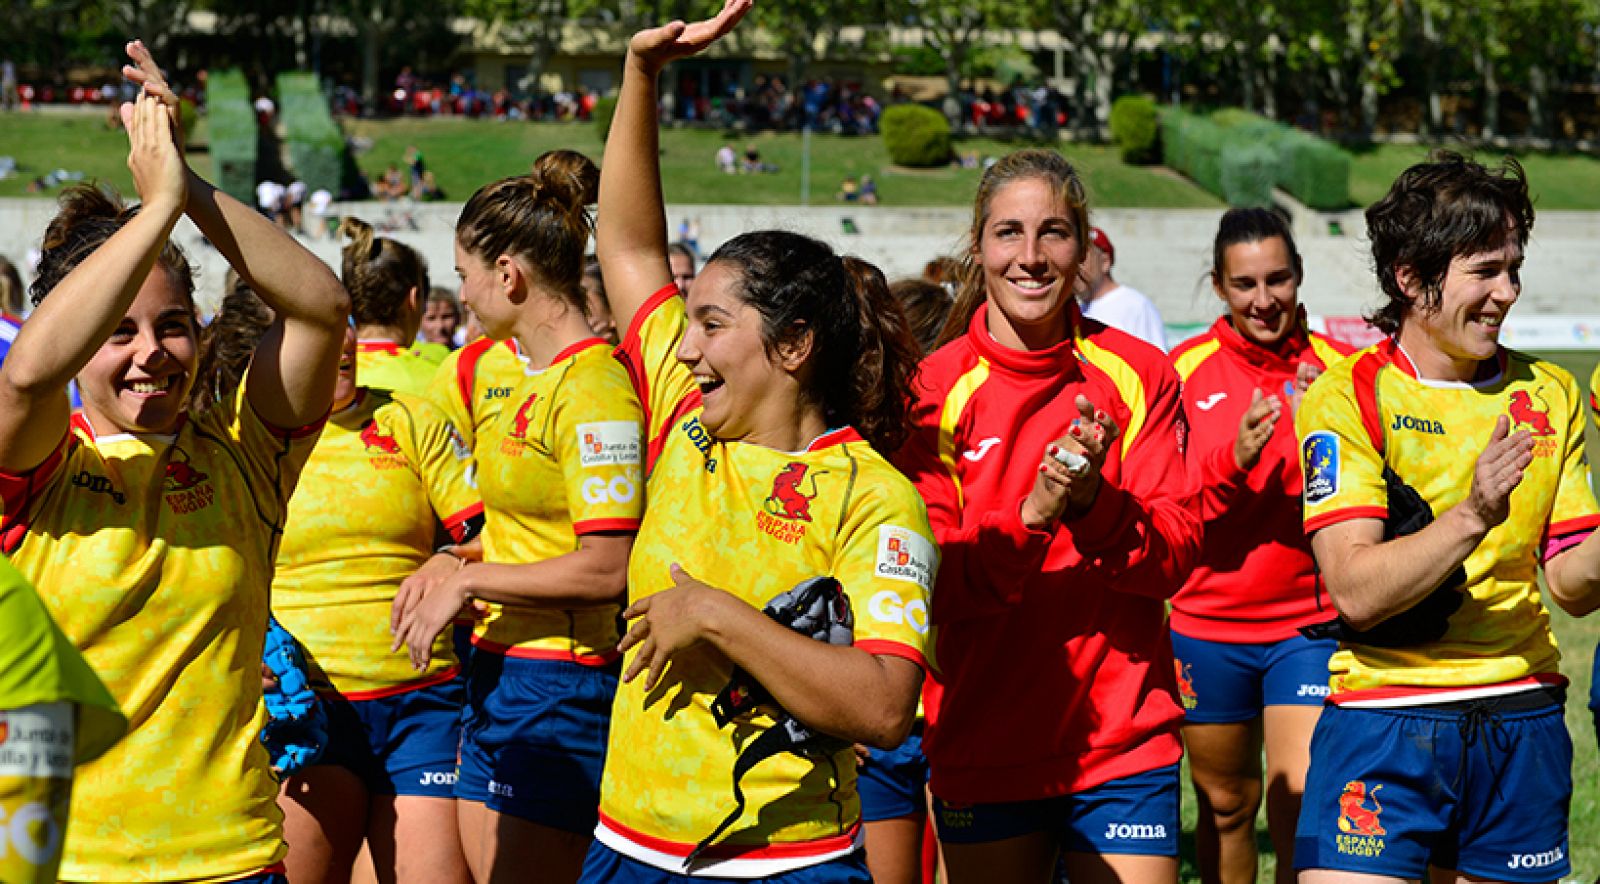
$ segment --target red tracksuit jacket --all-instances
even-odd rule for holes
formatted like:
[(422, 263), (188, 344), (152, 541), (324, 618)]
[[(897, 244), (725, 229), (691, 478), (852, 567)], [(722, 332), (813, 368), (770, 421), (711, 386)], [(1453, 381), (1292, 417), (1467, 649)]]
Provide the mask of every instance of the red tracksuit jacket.
[[(1204, 541), (1198, 565), (1173, 601), (1171, 628), (1188, 637), (1228, 643), (1266, 643), (1291, 638), (1300, 626), (1328, 619), (1333, 611), (1316, 595), (1314, 565), (1301, 523), (1302, 483), (1294, 424), (1285, 387), (1294, 383), (1299, 364), (1305, 361), (1322, 370), (1353, 352), (1346, 344), (1298, 329), (1272, 351), (1243, 338), (1224, 315), (1205, 332), (1174, 349), (1170, 356), (1183, 383), (1184, 408), (1190, 422), (1188, 453), (1190, 468), (1198, 483), (1196, 507), (1204, 521)], [(1257, 464), (1247, 473), (1238, 467), (1232, 451), (1239, 424), (1255, 390), (1282, 398), (1286, 407)]]
[[(933, 601), (933, 655), (945, 690), (938, 719), (925, 739), (935, 795), (951, 803), (983, 803), (1038, 799), (1071, 793), (1178, 762), (1181, 713), (1162, 608), (1187, 575), (1199, 545), (1199, 518), (1189, 507), (1190, 487), (1182, 452), (1186, 430), (1176, 375), (1160, 350), (1082, 316), (1072, 305), (1073, 339), (1046, 351), (1012, 351), (993, 342), (986, 328), (986, 307), (980, 307), (967, 333), (923, 362), (914, 411), (914, 433), (896, 461), (923, 494), (943, 556)], [(1112, 414), (1124, 433), (1108, 455), (1098, 496), (1088, 513), (1047, 530), (1030, 531), (1021, 523), (1020, 505), (1034, 484), (1046, 445), (1068, 433), (1078, 392)]]

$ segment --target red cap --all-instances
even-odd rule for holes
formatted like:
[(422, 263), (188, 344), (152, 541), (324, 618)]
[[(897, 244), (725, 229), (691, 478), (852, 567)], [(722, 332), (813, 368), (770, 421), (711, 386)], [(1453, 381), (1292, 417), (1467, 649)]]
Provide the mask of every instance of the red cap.
[(1097, 247), (1105, 253), (1109, 263), (1114, 264), (1115, 260), (1115, 251), (1107, 235), (1099, 227), (1091, 227), (1089, 238), (1093, 245)]

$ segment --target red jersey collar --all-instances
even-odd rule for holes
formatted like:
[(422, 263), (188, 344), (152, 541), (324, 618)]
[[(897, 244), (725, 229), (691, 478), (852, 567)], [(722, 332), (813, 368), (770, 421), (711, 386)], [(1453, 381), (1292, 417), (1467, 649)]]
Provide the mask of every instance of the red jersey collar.
[(553, 357), (551, 365), (559, 363), (591, 347), (599, 345), (606, 345), (606, 341), (598, 337), (590, 337), (574, 343), (565, 348)]
[(986, 319), (989, 306), (987, 302), (979, 305), (969, 325), (968, 338), (979, 355), (989, 362), (1016, 373), (1053, 376), (1078, 372), (1077, 339), (1084, 330), (1079, 309), (1074, 298), (1068, 305), (1068, 334), (1065, 340), (1048, 348), (1037, 350), (1015, 350), (1000, 344), (990, 334)]
[(853, 427), (846, 426), (826, 432), (815, 439), (806, 447), (805, 452), (815, 452), (836, 445), (865, 441)]
[(358, 352), (382, 352), (390, 355), (399, 356), (402, 349), (394, 342), (386, 340), (359, 340), (356, 346)]
[(1304, 306), (1297, 308), (1297, 316), (1293, 327), (1275, 346), (1269, 347), (1247, 339), (1232, 325), (1230, 316), (1225, 314), (1216, 320), (1211, 330), (1221, 346), (1253, 366), (1291, 374), (1295, 372), (1302, 356), (1310, 345), (1309, 333), (1306, 328)]

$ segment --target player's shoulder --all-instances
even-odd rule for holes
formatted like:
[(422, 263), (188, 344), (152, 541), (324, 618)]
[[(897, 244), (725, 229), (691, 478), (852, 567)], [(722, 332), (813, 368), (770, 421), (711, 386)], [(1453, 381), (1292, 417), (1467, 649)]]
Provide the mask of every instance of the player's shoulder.
[[(1571, 372), (1559, 364), (1522, 351), (1506, 348), (1507, 370), (1512, 380), (1525, 378), (1543, 382), (1553, 382), (1567, 389), (1576, 390), (1578, 386), (1577, 380)], [(1600, 378), (1600, 365), (1591, 377), (1591, 387), (1595, 378)]]

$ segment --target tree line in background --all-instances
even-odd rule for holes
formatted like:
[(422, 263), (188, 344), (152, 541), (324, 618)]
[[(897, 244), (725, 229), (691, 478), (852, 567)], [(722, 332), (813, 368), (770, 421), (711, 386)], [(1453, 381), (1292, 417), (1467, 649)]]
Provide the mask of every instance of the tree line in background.
[[(976, 77), (1026, 79), (1055, 74), (1051, 58), (1017, 49), (1026, 31), (1053, 29), (1069, 44), (1063, 73), (1073, 85), (1067, 99), (1075, 126), (1098, 133), (1116, 95), (1147, 91), (1168, 102), (1239, 106), (1313, 130), (1359, 136), (1380, 129), (1414, 131), (1433, 137), (1489, 138), (1501, 134), (1568, 140), (1600, 133), (1600, 0), (1185, 0), (760, 0), (754, 14), (788, 60), (793, 83), (818, 59), (894, 55), (902, 72), (943, 75), (956, 96)], [(263, 89), (280, 70), (313, 69), (356, 88), (371, 102), (403, 65), (444, 77), (467, 66), (465, 34), (450, 25), (465, 16), (493, 23), (508, 40), (532, 52), (527, 69), (535, 75), (559, 48), (563, 24), (573, 20), (626, 31), (641, 24), (706, 13), (715, 0), (5, 0), (7, 33), (0, 37), (0, 54), (37, 73), (94, 67), (113, 74), (124, 36), (137, 34), (181, 71), (236, 65)], [(921, 45), (891, 45), (890, 24), (921, 29)], [(209, 14), (205, 28), (191, 27), (196, 12)]]

